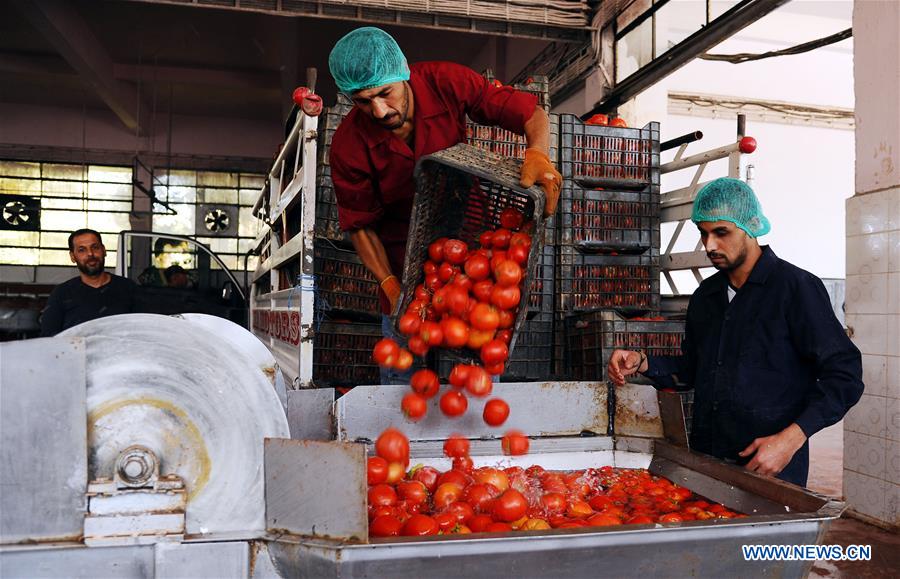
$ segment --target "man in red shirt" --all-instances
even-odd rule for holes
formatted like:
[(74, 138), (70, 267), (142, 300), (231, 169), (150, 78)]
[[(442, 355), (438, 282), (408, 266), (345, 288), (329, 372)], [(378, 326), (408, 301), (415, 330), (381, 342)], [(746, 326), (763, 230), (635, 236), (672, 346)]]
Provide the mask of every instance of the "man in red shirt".
[(526, 188), (538, 182), (546, 194), (545, 214), (550, 215), (555, 211), (562, 179), (549, 159), (549, 117), (537, 104), (536, 96), (506, 87), (494, 87), (485, 78), (465, 66), (444, 62), (426, 62), (409, 65), (393, 37), (378, 28), (366, 27), (352, 31), (337, 42), (329, 57), (329, 67), (339, 89), (353, 100), (355, 106), (339, 126), (333, 138), (330, 159), (341, 228), (347, 232), (361, 260), (380, 283), (383, 314), (392, 313), (401, 292), (401, 284), (394, 272), (402, 272), (415, 189), (413, 175), (416, 161), (421, 157), (466, 141), (466, 116), (479, 124), (496, 125), (526, 137), (527, 145), (521, 181)]

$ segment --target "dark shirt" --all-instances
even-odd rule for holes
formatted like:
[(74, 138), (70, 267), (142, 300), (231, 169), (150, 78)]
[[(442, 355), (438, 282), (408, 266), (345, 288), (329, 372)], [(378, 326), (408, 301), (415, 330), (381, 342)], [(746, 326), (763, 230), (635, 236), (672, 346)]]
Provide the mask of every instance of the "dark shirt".
[(69, 280), (58, 286), (51, 292), (47, 306), (41, 315), (41, 336), (49, 337), (78, 324), (101, 317), (132, 312), (135, 284), (131, 280), (111, 274), (111, 280), (97, 289), (82, 283), (80, 276)]
[[(721, 271), (703, 281), (690, 299), (681, 357), (649, 357), (648, 375), (661, 386), (673, 387), (672, 373), (694, 390), (692, 449), (745, 465), (748, 460), (737, 455), (756, 438), (775, 434), (795, 422), (808, 437), (836, 422), (859, 400), (863, 391), (861, 355), (836, 319), (825, 287), (817, 277), (777, 257), (767, 245), (762, 247), (763, 252), (746, 282), (729, 304), (727, 297), (728, 277)], [(808, 442), (797, 453), (778, 477), (805, 487), (808, 470)]]
[[(413, 174), (416, 161), (422, 157), (466, 141), (466, 116), (480, 124), (496, 125), (521, 135), (537, 104), (536, 95), (517, 91), (510, 87), (494, 87), (482, 76), (465, 66), (444, 62), (426, 62), (411, 65), (409, 82), (414, 98), (414, 148), (354, 108), (340, 124), (333, 138), (330, 156), (340, 226), (345, 232), (371, 227), (384, 245), (392, 272), (403, 272), (406, 243), (415, 191)], [(389, 314), (389, 305), (382, 293), (382, 310)]]

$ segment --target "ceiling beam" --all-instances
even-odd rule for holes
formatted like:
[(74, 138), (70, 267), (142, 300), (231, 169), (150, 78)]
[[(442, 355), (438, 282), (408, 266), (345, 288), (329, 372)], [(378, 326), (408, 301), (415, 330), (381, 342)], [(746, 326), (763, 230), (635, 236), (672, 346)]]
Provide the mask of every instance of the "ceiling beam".
[(14, 4), (38, 32), (44, 36), (85, 82), (89, 84), (128, 129), (139, 131), (138, 104), (140, 95), (132, 86), (115, 78), (113, 61), (87, 24), (70, 3), (60, 0), (15, 0)]

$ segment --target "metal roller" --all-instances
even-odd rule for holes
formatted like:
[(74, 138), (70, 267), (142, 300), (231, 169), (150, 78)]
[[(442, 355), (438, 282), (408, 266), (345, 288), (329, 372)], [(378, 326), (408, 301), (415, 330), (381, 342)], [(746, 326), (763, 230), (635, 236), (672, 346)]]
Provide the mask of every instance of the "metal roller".
[(263, 466), (263, 440), (268, 437), (289, 437), (287, 419), (269, 378), (258, 368), (259, 357), (236, 347), (240, 340), (230, 340), (198, 323), (188, 323), (183, 319), (151, 314), (128, 314), (97, 319), (69, 329), (61, 335), (85, 337), (88, 426), (88, 479), (113, 478), (121, 452), (136, 445), (149, 449), (159, 460), (160, 474), (176, 474), (183, 479), (188, 493), (184, 527), (187, 534), (223, 534), (257, 535), (265, 529)]

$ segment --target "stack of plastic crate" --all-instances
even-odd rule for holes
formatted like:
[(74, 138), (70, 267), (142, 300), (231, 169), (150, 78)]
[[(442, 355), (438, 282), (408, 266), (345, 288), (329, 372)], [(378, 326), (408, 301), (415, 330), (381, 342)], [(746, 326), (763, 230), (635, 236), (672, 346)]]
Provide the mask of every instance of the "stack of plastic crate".
[(331, 169), (329, 160), (332, 139), (340, 123), (353, 107), (352, 102), (339, 92), (335, 106), (325, 108), (319, 118), (319, 123), (317, 147), (316, 186), (316, 236), (341, 243), (348, 243), (346, 236), (339, 228), (336, 200), (331, 175)]

